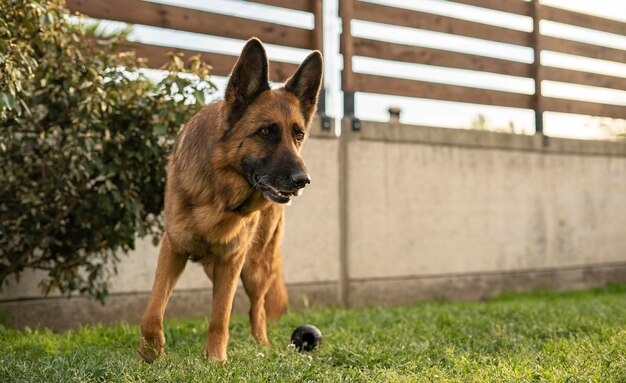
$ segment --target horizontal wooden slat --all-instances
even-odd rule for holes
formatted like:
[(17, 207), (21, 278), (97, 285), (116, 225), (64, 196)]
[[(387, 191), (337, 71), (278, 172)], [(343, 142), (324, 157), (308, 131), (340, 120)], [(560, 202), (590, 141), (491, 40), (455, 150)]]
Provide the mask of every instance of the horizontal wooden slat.
[(279, 7), (286, 8), (303, 11), (312, 12), (311, 4), (311, 0), (249, 0), (252, 2), (257, 3)]
[(540, 15), (542, 19), (592, 29), (617, 34), (622, 36), (626, 35), (626, 23), (596, 16), (553, 7), (545, 5), (542, 5)]
[[(169, 61), (167, 54), (169, 52), (179, 52), (184, 54), (185, 61), (195, 55), (200, 54), (202, 61), (211, 65), (212, 67), (210, 74), (218, 76), (228, 76), (237, 60), (237, 56), (228, 55), (162, 46), (137, 43), (132, 43), (124, 49), (131, 49), (135, 51), (137, 57), (147, 58), (147, 66), (154, 69), (159, 69)], [(270, 74), (270, 80), (278, 82), (283, 82), (289, 78), (297, 69), (298, 65), (290, 63), (272, 61), (269, 66)]]
[(451, 0), (457, 3), (460, 3), (499, 11), (521, 15), (528, 16), (530, 15), (530, 3), (520, 0)]
[(354, 10), (354, 18), (374, 22), (400, 26), (434, 31), (517, 45), (530, 46), (530, 34), (525, 32), (444, 16), (400, 8), (358, 1), (356, 0)]
[(626, 119), (626, 106), (614, 105), (589, 102), (584, 101), (560, 99), (556, 98), (544, 97), (542, 103), (544, 110), (549, 111), (565, 113), (581, 114), (584, 115), (605, 117)]
[(135, 0), (65, 0), (70, 10), (82, 13), (94, 18), (113, 20), (136, 24), (141, 24), (185, 31), (227, 37), (246, 40), (254, 35), (267, 43), (302, 48), (312, 48), (312, 31), (300, 28), (285, 26), (271, 23), (212, 13), (174, 6)]
[(531, 69), (529, 64), (494, 58), (437, 49), (391, 43), (362, 38), (353, 37), (354, 49), (354, 55), (390, 60), (415, 63), (438, 66), (488, 72), (521, 77), (532, 77)]
[(548, 36), (542, 36), (541, 43), (542, 49), (575, 55), (598, 59), (618, 62), (622, 63), (626, 63), (626, 51), (618, 49), (606, 47), (580, 42), (569, 40)]
[(420, 98), (442, 100), (509, 107), (524, 108), (531, 108), (531, 97), (530, 95), (460, 86), (434, 83), (358, 73), (353, 73), (354, 91)]
[(626, 78), (574, 70), (544, 66), (542, 69), (542, 75), (544, 80), (563, 82), (591, 86), (621, 90), (626, 90)]

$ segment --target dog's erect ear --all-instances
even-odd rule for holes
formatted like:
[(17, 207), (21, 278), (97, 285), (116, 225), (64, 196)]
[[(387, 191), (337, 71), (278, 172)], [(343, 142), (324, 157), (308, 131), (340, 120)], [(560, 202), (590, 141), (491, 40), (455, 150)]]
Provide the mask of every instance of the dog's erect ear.
[(296, 95), (300, 101), (302, 113), (307, 125), (316, 109), (318, 96), (320, 90), (322, 79), (323, 69), (322, 54), (318, 51), (314, 51), (302, 63), (291, 78), (286, 82), (285, 89), (290, 92)]
[(225, 93), (225, 100), (232, 105), (231, 112), (234, 121), (230, 121), (232, 126), (241, 116), (249, 104), (251, 104), (258, 95), (265, 90), (270, 89), (268, 77), (268, 61), (261, 41), (256, 38), (251, 38), (245, 45), (239, 58), (232, 71)]

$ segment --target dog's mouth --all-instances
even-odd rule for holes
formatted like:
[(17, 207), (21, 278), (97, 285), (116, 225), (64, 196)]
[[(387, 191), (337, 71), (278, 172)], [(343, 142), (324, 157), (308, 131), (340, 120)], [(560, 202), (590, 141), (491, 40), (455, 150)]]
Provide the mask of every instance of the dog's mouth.
[(265, 198), (273, 202), (283, 204), (288, 203), (292, 197), (299, 196), (302, 189), (290, 190), (280, 190), (268, 184), (263, 182), (255, 175), (253, 175), (252, 179), (254, 187), (260, 190), (263, 194)]

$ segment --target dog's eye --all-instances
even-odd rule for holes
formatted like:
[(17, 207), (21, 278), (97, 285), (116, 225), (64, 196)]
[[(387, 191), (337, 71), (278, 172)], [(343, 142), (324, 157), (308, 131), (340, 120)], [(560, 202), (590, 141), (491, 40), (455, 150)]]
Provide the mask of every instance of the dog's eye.
[(276, 124), (271, 124), (273, 125), (266, 126), (261, 128), (258, 132), (259, 135), (263, 137), (268, 137), (272, 135), (272, 134), (276, 132), (277, 128)]
[(296, 140), (296, 141), (300, 142), (304, 140), (305, 136), (304, 132), (296, 132), (295, 136)]

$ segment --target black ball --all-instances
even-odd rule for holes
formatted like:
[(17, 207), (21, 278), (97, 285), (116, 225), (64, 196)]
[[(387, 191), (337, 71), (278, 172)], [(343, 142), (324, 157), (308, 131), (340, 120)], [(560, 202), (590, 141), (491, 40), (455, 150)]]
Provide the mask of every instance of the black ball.
[(292, 334), (291, 339), (291, 343), (295, 345), (296, 350), (300, 352), (303, 351), (311, 351), (317, 347), (322, 344), (322, 334), (320, 330), (316, 327), (312, 325), (302, 325), (296, 328)]

